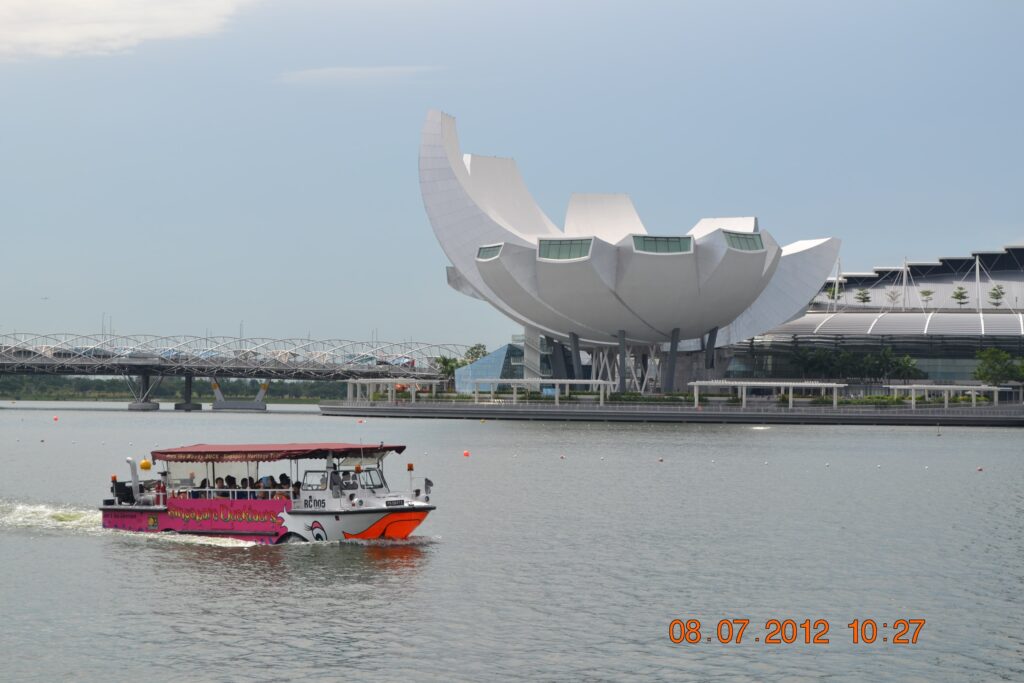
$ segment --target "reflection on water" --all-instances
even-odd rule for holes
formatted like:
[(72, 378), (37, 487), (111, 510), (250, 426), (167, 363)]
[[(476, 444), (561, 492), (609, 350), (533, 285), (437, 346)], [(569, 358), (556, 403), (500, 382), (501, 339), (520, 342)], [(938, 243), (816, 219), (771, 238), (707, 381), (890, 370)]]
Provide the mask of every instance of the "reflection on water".
[[(351, 542), (297, 543), (271, 546), (248, 544), (242, 546), (228, 547), (210, 544), (208, 538), (169, 534), (154, 535), (140, 534), (126, 534), (120, 541), (131, 546), (138, 563), (151, 563), (154, 575), (167, 580), (187, 582), (221, 580), (245, 586), (259, 593), (277, 591), (282, 584), (295, 585), (310, 583), (319, 587), (342, 585), (348, 589), (360, 584), (373, 588), (396, 578), (406, 581), (414, 579), (429, 559), (430, 549), (435, 543), (430, 538), (399, 543)], [(207, 543), (199, 544), (180, 541), (191, 538), (202, 538)], [(152, 539), (167, 540), (156, 547), (146, 543)]]

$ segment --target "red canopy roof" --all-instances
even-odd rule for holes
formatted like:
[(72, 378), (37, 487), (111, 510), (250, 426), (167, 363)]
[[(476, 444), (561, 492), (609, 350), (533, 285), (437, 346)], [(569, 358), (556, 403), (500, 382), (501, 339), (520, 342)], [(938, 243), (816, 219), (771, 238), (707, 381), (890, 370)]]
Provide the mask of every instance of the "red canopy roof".
[(348, 457), (364, 455), (372, 457), (391, 451), (402, 453), (406, 447), (402, 445), (330, 443), (291, 443), (287, 444), (199, 444), (169, 449), (153, 450), (152, 455), (154, 459), (172, 462), (227, 462), (272, 461), (286, 459), (325, 458), (332, 454), (337, 457)]

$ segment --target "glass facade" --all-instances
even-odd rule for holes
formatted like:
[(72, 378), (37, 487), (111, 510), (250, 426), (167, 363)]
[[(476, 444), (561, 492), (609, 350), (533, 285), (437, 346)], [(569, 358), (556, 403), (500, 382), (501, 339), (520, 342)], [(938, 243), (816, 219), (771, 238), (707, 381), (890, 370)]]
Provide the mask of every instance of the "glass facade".
[(759, 233), (736, 233), (723, 231), (728, 246), (731, 248), (744, 251), (759, 251), (764, 249), (762, 238)]
[[(508, 344), (466, 366), (456, 369), (455, 376), (456, 392), (469, 394), (473, 392), (472, 380), (497, 378), (506, 379), (521, 379), (523, 375), (522, 359), (523, 355), (522, 347), (512, 344)], [(488, 393), (491, 389), (490, 384), (481, 384), (479, 391)], [(496, 384), (495, 390), (501, 390), (510, 389), (509, 385)]]
[(657, 253), (688, 253), (692, 251), (692, 238), (688, 236), (672, 236), (668, 237), (648, 236), (642, 236), (638, 235), (633, 237), (634, 248), (636, 252)]
[(500, 245), (483, 246), (478, 249), (477, 256), (477, 260), (487, 260), (496, 257), (500, 254), (503, 245), (499, 244)]
[(566, 239), (562, 240), (554, 239), (543, 239), (539, 241), (538, 254), (539, 258), (563, 260), (581, 258), (589, 256), (592, 239)]

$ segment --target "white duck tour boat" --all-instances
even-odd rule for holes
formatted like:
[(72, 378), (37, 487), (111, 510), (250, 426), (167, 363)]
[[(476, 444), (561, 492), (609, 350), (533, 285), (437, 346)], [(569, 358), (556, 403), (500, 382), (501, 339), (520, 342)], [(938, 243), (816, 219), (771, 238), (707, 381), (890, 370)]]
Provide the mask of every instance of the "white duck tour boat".
[[(430, 504), (431, 480), (414, 476), (413, 463), (408, 463), (409, 492), (392, 492), (385, 479), (382, 464), (387, 454), (404, 452), (405, 445), (360, 445), (340, 443), (295, 443), (289, 444), (204, 444), (152, 451), (150, 459), (136, 463), (129, 457), (130, 480), (124, 481), (111, 477), (111, 495), (101, 506), (103, 528), (140, 532), (168, 532), (221, 536), (267, 544), (297, 541), (330, 541), (354, 539), (406, 539), (436, 506)], [(154, 478), (140, 478), (140, 469), (148, 476), (157, 462), (161, 467)]]

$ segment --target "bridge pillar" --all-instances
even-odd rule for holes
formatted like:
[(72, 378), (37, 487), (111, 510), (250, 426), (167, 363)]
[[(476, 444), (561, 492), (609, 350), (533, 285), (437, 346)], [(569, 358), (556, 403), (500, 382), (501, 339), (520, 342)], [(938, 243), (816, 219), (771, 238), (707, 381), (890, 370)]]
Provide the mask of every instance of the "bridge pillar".
[(251, 401), (225, 399), (218, 383), (215, 379), (210, 382), (215, 394), (215, 399), (212, 405), (213, 410), (257, 411), (266, 411), (267, 407), (264, 399), (269, 387), (269, 381), (262, 382), (256, 397)]
[(202, 410), (202, 403), (192, 403), (192, 393), (193, 375), (185, 375), (185, 384), (182, 396), (182, 402), (174, 405), (174, 410), (193, 411)]
[(126, 377), (129, 387), (132, 391), (135, 400), (129, 404), (128, 409), (134, 411), (151, 411), (159, 409), (160, 405), (150, 399), (150, 393), (155, 387), (159, 385), (161, 378), (159, 378), (156, 384), (151, 384), (150, 375), (144, 374), (139, 376), (139, 384), (137, 389), (133, 387), (130, 380)]

